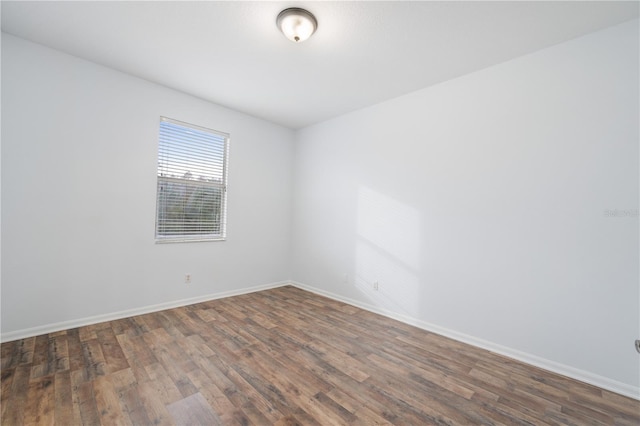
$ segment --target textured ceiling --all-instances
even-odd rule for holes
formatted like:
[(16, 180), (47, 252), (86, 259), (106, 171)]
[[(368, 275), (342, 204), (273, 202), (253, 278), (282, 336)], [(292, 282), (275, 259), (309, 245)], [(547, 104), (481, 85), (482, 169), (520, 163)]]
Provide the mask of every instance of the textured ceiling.
[[(638, 17), (638, 2), (520, 2), (193, 2), (20, 2), (2, 1), (2, 31), (15, 35), (291, 128), (298, 128), (444, 81), (619, 23)], [(276, 29), (275, 18), (282, 9), (293, 6), (305, 7), (318, 17), (318, 32), (303, 44), (293, 44)]]

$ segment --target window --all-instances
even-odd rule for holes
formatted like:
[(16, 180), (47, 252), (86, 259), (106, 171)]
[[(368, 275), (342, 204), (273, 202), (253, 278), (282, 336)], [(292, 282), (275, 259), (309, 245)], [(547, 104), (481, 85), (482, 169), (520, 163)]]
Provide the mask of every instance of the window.
[(225, 238), (226, 184), (227, 159), (229, 135), (223, 133), (162, 117), (160, 121), (157, 180), (156, 242), (176, 242), (222, 240)]

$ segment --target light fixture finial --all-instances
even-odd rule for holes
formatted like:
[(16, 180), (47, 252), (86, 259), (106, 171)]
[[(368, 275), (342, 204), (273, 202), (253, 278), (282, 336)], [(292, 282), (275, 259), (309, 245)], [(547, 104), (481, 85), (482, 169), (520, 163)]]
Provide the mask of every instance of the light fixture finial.
[(295, 42), (302, 42), (309, 38), (317, 29), (317, 21), (313, 14), (304, 9), (298, 8), (288, 8), (279, 13), (276, 22), (278, 27), (287, 38)]

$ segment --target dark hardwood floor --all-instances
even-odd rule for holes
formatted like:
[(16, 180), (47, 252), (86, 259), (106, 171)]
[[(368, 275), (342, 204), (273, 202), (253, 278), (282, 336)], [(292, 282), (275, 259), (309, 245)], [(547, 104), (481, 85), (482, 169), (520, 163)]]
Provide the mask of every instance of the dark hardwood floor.
[(534, 424), (603, 424), (640, 425), (640, 402), (391, 320), (387, 318), (292, 287), (273, 289), (34, 337), (2, 344), (1, 425), (40, 424), (75, 425), (141, 425), (164, 424), (191, 425), (291, 425), (392, 424), (405, 425)]

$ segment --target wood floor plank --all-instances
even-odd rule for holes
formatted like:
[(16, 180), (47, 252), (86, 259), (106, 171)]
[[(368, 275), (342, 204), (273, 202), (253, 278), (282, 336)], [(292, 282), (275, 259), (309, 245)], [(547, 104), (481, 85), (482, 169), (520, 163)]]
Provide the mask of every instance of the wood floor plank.
[(151, 381), (150, 382), (154, 389), (154, 392), (164, 404), (170, 404), (183, 398), (183, 396), (173, 380), (171, 379), (161, 363), (156, 363), (150, 365), (145, 368)]
[[(157, 363), (157, 359), (150, 348), (144, 340), (142, 336), (136, 336), (130, 337), (127, 333), (116, 335), (116, 339), (121, 348), (123, 354), (127, 360), (129, 366), (133, 368), (135, 373), (144, 371), (144, 367), (151, 364)], [(139, 380), (144, 380), (144, 377), (138, 377)]]
[(82, 423), (79, 407), (73, 403), (73, 388), (71, 378), (71, 372), (68, 370), (56, 373), (54, 379), (55, 411), (54, 413), (55, 423), (61, 425), (77, 425)]
[[(81, 345), (83, 353), (84, 362), (82, 366), (85, 372), (85, 377), (89, 380), (93, 380), (100, 376), (103, 376), (106, 372), (107, 368), (100, 344), (96, 337), (82, 341)], [(88, 335), (96, 336), (95, 330), (87, 334)]]
[(27, 404), (24, 413), (24, 424), (53, 425), (55, 422), (55, 405), (54, 380), (54, 376), (46, 376), (30, 380), (27, 396)]
[(234, 405), (221, 390), (217, 387), (215, 383), (212, 383), (208, 375), (201, 369), (198, 369), (188, 373), (188, 375), (192, 383), (199, 388), (202, 395), (215, 412), (219, 414), (220, 419), (223, 424), (227, 424), (232, 422), (236, 408)]
[(13, 342), (8, 342), (5, 349), (3, 343), (2, 356), (2, 360), (1, 367), (2, 369), (14, 367), (20, 365), (32, 363), (33, 361), (36, 337), (23, 339)]
[(107, 376), (99, 376), (93, 382), (93, 391), (97, 409), (100, 416), (100, 423), (107, 425), (133, 425), (127, 411), (120, 403), (120, 399), (114, 388), (112, 383)]
[(3, 371), (16, 366), (12, 364), (17, 362), (17, 358), (15, 355), (17, 345), (25, 345), (25, 339), (21, 339), (23, 340), (19, 340), (8, 342), (3, 343), (5, 344), (0, 345), (0, 367)]
[(123, 408), (134, 425), (143, 425), (152, 424), (152, 422), (140, 397), (136, 376), (131, 368), (127, 368), (116, 372), (107, 376), (120, 400), (120, 404)]
[(166, 405), (163, 401), (162, 395), (158, 391), (158, 387), (154, 385), (153, 381), (139, 383), (137, 387), (140, 401), (146, 412), (151, 424), (156, 425), (171, 425), (175, 424), (173, 418), (167, 409)]
[(3, 418), (7, 409), (9, 399), (12, 394), (11, 391), (14, 376), (15, 372), (15, 368), (7, 368), (2, 370), (1, 375), (0, 400), (0, 418)]
[(220, 417), (213, 411), (204, 398), (200, 393), (196, 393), (178, 401), (174, 402), (167, 407), (172, 416), (177, 424), (186, 425), (214, 425), (221, 424)]
[(11, 376), (12, 382), (7, 395), (3, 395), (3, 403), (1, 424), (6, 424), (17, 425), (24, 424), (24, 416), (28, 400), (29, 382), (31, 367), (28, 365), (18, 365)]
[(216, 354), (206, 359), (206, 363), (201, 364), (201, 368), (209, 378), (224, 394), (235, 407), (240, 409), (256, 424), (268, 424), (273, 423), (282, 416), (275, 404), (276, 401), (272, 401), (265, 398), (252, 386), (230, 366), (231, 365)]
[(640, 425), (640, 402), (477, 348), (290, 286), (201, 303), (193, 305), (1, 343), (1, 425), (101, 425), (181, 425), (185, 424), (228, 425), (473, 425)]
[(83, 370), (76, 370), (71, 373), (72, 393), (72, 399), (73, 407), (68, 407), (70, 409), (79, 411), (83, 425), (96, 425), (100, 424), (100, 417), (96, 406), (96, 402), (93, 390), (93, 383), (86, 378), (86, 370), (82, 369)]
[(109, 373), (117, 372), (124, 369), (129, 368), (129, 364), (117, 339), (112, 328), (105, 328), (107, 329), (100, 330), (96, 333), (107, 368)]
[(80, 338), (80, 333), (79, 328), (67, 330), (67, 348), (69, 359), (69, 367), (70, 371), (75, 371), (79, 369), (84, 368), (85, 363), (83, 350), (82, 345)]

